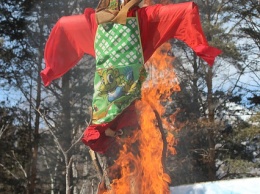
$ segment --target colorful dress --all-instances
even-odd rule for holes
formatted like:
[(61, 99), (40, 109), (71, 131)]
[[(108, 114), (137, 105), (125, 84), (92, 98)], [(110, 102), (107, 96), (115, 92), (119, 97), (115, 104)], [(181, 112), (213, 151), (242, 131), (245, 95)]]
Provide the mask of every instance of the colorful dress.
[[(93, 116), (94, 120), (84, 133), (83, 142), (95, 151), (101, 152), (105, 152), (110, 145), (112, 141), (110, 137), (105, 136), (104, 132), (108, 127), (115, 131), (125, 127), (130, 126), (136, 123), (136, 117), (133, 104), (134, 99), (138, 98), (143, 76), (143, 65), (152, 55), (155, 50), (165, 42), (172, 38), (178, 39), (186, 43), (194, 52), (211, 66), (213, 65), (215, 58), (221, 51), (213, 47), (209, 46), (202, 30), (197, 4), (190, 2), (185, 3), (164, 5), (155, 5), (141, 8), (135, 7), (128, 12), (127, 24), (125, 25), (111, 23), (99, 24), (96, 23), (95, 10), (87, 8), (84, 14), (64, 17), (61, 18), (54, 27), (47, 42), (45, 50), (45, 57), (46, 67), (41, 73), (42, 78), (46, 87), (53, 80), (60, 77), (77, 64), (84, 54), (89, 54), (96, 58), (97, 63), (94, 83)], [(127, 40), (118, 44), (118, 39), (125, 30), (130, 30), (128, 38), (135, 34), (136, 44), (131, 49), (127, 49), (127, 53), (124, 52), (131, 42)], [(112, 41), (104, 40), (104, 37), (110, 33), (116, 33), (117, 38)], [(135, 27), (140, 27), (136, 34), (137, 28), (130, 29), (130, 22), (134, 22)], [(117, 34), (117, 28), (124, 29), (121, 33)], [(113, 81), (113, 86), (106, 84)], [(107, 47), (101, 48), (103, 44)]]
[(140, 75), (144, 70), (144, 64), (138, 21), (136, 17), (132, 17), (127, 19), (126, 25), (117, 24), (112, 22), (99, 25), (97, 31), (95, 39), (96, 67), (96, 71), (94, 81), (93, 111), (92, 119), (94, 124), (100, 124), (110, 122), (116, 118), (126, 108), (136, 99), (140, 97), (141, 85), (142, 80), (140, 80)]

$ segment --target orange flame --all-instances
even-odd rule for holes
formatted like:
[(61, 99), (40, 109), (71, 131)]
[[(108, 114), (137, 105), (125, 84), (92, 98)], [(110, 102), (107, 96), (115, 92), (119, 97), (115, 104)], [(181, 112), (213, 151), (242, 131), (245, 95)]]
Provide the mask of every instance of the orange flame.
[[(158, 114), (161, 116), (165, 113), (165, 108), (166, 107), (162, 106), (162, 102), (171, 102), (171, 96), (173, 92), (180, 91), (180, 87), (178, 83), (177, 77), (174, 71), (172, 64), (175, 58), (172, 54), (171, 47), (170, 43), (165, 43), (156, 51), (146, 65), (151, 70), (148, 70), (150, 77), (147, 83), (144, 84), (144, 89), (141, 91), (143, 92), (142, 97), (142, 101), (147, 101), (151, 105), (152, 105), (154, 110), (158, 111)], [(175, 154), (175, 150), (172, 146), (176, 143), (173, 135), (171, 132), (178, 130), (174, 126), (175, 118), (178, 111), (167, 118), (164, 117), (160, 117), (163, 127), (163, 128), (167, 130), (167, 148), (171, 154)]]
[(171, 51), (171, 46), (169, 43), (165, 43), (156, 51), (152, 57), (146, 64), (146, 68), (149, 74), (147, 81), (143, 84), (141, 100), (137, 101), (135, 105), (139, 116), (139, 129), (135, 129), (129, 137), (121, 140), (123, 145), (119, 155), (110, 171), (113, 174), (113, 169), (117, 170), (120, 169), (120, 177), (114, 179), (111, 185), (111, 190), (106, 193), (121, 194), (137, 194), (141, 193), (158, 194), (165, 194), (170, 193), (168, 184), (171, 182), (169, 175), (165, 172), (164, 165), (164, 160), (167, 153), (175, 154), (174, 144), (176, 143), (172, 133), (175, 129), (172, 123), (176, 119), (174, 114), (167, 118), (161, 117), (165, 112), (165, 108), (162, 104), (162, 102), (166, 102), (171, 100), (171, 96), (174, 91), (179, 91), (180, 89), (172, 64), (174, 57), (168, 53)]

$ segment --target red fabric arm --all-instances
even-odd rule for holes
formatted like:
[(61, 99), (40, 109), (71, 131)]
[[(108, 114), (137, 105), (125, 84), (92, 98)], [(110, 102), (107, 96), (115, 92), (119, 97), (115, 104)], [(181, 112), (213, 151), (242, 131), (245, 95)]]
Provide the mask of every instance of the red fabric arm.
[(219, 49), (209, 46), (205, 36), (202, 29), (200, 19), (198, 8), (196, 4), (192, 2), (185, 3), (164, 5), (157, 5), (145, 7), (138, 10), (139, 24), (140, 22), (141, 37), (144, 53), (145, 62), (147, 61), (158, 47), (169, 39), (174, 38), (178, 39), (186, 43), (189, 47), (193, 49), (196, 54), (204, 60), (211, 66), (213, 65), (215, 57), (221, 53)]
[(41, 73), (42, 78), (45, 86), (50, 85), (51, 81), (62, 76), (70, 69), (75, 66), (85, 53), (90, 55), (95, 56), (94, 47), (94, 40), (96, 28), (92, 23), (95, 23), (94, 9), (86, 9), (85, 14), (62, 17), (56, 24), (52, 30), (48, 40), (46, 44), (44, 56), (45, 58), (46, 67)]

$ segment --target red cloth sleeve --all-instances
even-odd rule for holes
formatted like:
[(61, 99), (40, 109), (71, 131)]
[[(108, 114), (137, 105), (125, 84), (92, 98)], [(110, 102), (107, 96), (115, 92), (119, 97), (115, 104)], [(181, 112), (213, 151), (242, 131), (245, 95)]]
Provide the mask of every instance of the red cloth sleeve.
[(215, 57), (221, 53), (219, 49), (209, 46), (205, 36), (202, 29), (198, 8), (196, 4), (192, 2), (188, 2), (184, 3), (164, 5), (157, 5), (145, 7), (137, 10), (139, 20), (141, 35), (142, 44), (144, 53), (144, 58), (146, 62), (151, 56), (156, 49), (165, 42), (172, 38), (178, 39), (184, 42), (200, 57), (204, 60), (211, 66), (213, 65)]
[(62, 17), (56, 24), (52, 30), (46, 44), (44, 55), (46, 66), (44, 70), (41, 73), (42, 78), (45, 86), (50, 85), (51, 81), (62, 76), (70, 69), (77, 64), (78, 61), (83, 57), (84, 53), (89, 54), (95, 57), (94, 46), (94, 39), (96, 31), (96, 25), (92, 25), (95, 21), (94, 9), (86, 9), (85, 14)]

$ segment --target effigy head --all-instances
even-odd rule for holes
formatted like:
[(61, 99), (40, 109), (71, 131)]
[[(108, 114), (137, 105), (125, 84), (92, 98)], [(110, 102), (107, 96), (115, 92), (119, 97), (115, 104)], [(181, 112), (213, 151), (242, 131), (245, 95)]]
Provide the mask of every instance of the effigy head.
[(143, 1), (141, 0), (100, 0), (98, 5), (96, 9), (96, 20), (98, 24), (106, 23), (108, 22), (112, 22), (121, 24), (125, 24), (126, 22), (127, 14), (130, 9), (136, 6), (140, 6), (141, 5)]
[(118, 11), (120, 10), (122, 6), (126, 5), (126, 4), (131, 1), (135, 1), (138, 3), (136, 4), (141, 3), (144, 1), (142, 0), (100, 0), (98, 6), (98, 8), (106, 8), (110, 10), (118, 10)]
[[(110, 0), (111, 6), (113, 3), (112, 2), (114, 1), (115, 3), (116, 1), (119, 6), (120, 7), (121, 7), (127, 4), (128, 2), (133, 1), (135, 0), (111, 0)], [(144, 0), (139, 0), (138, 3), (140, 3)]]

